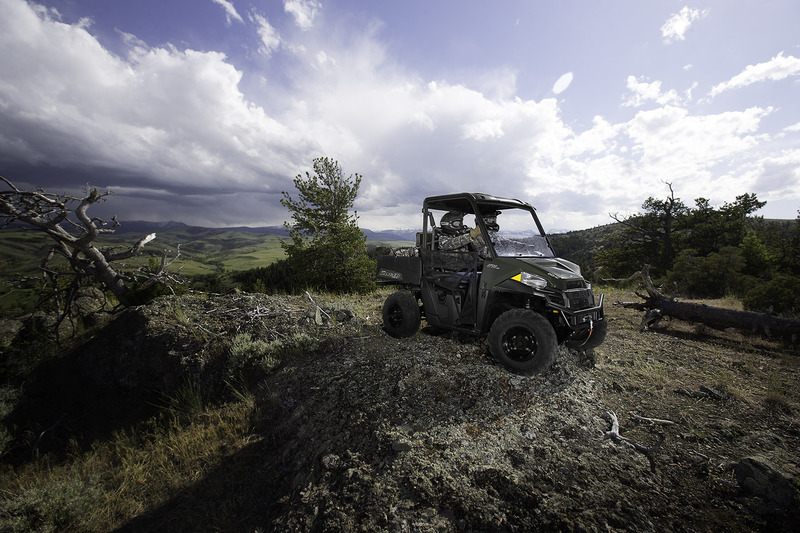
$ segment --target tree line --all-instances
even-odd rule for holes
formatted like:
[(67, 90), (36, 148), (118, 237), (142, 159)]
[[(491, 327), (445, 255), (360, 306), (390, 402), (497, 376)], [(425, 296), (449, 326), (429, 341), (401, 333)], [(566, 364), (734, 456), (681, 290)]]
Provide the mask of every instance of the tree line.
[(603, 232), (587, 232), (598, 238), (594, 243), (576, 235), (553, 236), (557, 254), (569, 258), (573, 252), (586, 271), (595, 280), (625, 278), (649, 265), (652, 278), (662, 285), (666, 293), (674, 293), (686, 297), (718, 297), (733, 295), (743, 299), (746, 308), (759, 311), (771, 309), (776, 313), (797, 313), (800, 294), (800, 216), (794, 221), (770, 221), (754, 214), (766, 204), (753, 193), (742, 194), (718, 207), (712, 206), (707, 198), (696, 198), (693, 205), (687, 205), (676, 195), (671, 184), (666, 184), (670, 193), (663, 199), (650, 197), (643, 202), (641, 212), (627, 216), (610, 214), (615, 223)]

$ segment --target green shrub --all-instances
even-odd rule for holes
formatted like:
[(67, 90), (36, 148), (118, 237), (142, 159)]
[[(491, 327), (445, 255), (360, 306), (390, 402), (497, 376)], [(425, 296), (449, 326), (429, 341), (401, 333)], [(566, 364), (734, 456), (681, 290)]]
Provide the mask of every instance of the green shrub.
[(303, 332), (299, 332), (291, 335), (291, 336), (285, 344), (284, 347), (283, 352), (286, 357), (300, 356), (316, 350), (319, 344), (318, 340)]
[(774, 314), (793, 316), (800, 314), (800, 278), (791, 276), (781, 276), (750, 289), (743, 300), (744, 309), (756, 311), (766, 311), (771, 307)]
[(192, 277), (189, 285), (191, 289), (204, 292), (222, 294), (226, 293), (234, 288), (232, 281), (226, 273), (222, 272), (216, 272), (205, 274), (199, 274)]
[(701, 297), (721, 297), (729, 293), (737, 294), (743, 282), (742, 270), (745, 262), (741, 251), (735, 247), (730, 246), (722, 248), (719, 252), (710, 253), (706, 256), (699, 256), (695, 250), (691, 249), (682, 250), (676, 258), (672, 268), (668, 273), (667, 280), (670, 284), (676, 284), (679, 294)]
[(229, 379), (237, 379), (254, 370), (259, 370), (268, 373), (276, 369), (283, 359), (300, 356), (316, 350), (319, 342), (313, 337), (303, 332), (297, 332), (285, 339), (268, 341), (255, 338), (249, 333), (239, 333), (231, 340), (226, 368)]
[(769, 252), (767, 248), (754, 230), (749, 230), (739, 246), (745, 261), (744, 272), (749, 275), (758, 277), (763, 275), (769, 270), (771, 259)]
[(281, 259), (265, 267), (261, 267), (233, 273), (232, 276), (235, 281), (241, 284), (243, 290), (247, 292), (256, 293), (254, 292), (269, 294), (284, 293), (294, 293), (296, 284), (295, 277), (293, 274), (293, 270), (285, 259)]
[(278, 356), (283, 344), (280, 340), (268, 342), (260, 339), (253, 339), (250, 333), (242, 333), (233, 337), (230, 345), (227, 369), (229, 378), (237, 378), (247, 371), (258, 368), (266, 372), (274, 370), (281, 363)]

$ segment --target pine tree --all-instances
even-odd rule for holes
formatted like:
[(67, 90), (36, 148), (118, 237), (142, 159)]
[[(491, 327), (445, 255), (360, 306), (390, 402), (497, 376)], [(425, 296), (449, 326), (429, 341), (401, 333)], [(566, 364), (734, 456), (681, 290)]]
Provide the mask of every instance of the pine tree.
[(326, 157), (313, 159), (314, 174), (307, 172), (294, 178), (294, 184), (298, 192), (298, 198), (294, 199), (288, 192), (283, 192), (281, 202), (292, 214), (292, 222), (284, 222), (292, 241), (282, 243), (297, 287), (324, 289), (334, 292), (367, 292), (375, 288), (371, 278), (375, 264), (366, 256), (366, 237), (358, 226), (357, 212), (349, 213), (356, 199), (362, 176), (358, 174), (345, 177), (338, 162)]

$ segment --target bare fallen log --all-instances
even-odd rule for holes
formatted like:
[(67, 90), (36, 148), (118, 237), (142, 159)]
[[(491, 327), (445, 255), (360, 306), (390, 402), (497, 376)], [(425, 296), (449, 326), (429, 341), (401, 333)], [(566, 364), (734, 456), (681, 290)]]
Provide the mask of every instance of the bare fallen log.
[(642, 302), (621, 302), (617, 304), (629, 308), (633, 308), (646, 311), (641, 324), (643, 330), (657, 326), (661, 318), (666, 316), (690, 322), (699, 322), (716, 329), (732, 328), (753, 333), (761, 333), (768, 337), (777, 337), (797, 343), (800, 338), (800, 320), (778, 317), (769, 314), (750, 311), (740, 311), (687, 302), (682, 302), (663, 295), (654, 285), (649, 276), (649, 266), (645, 265), (642, 271), (635, 274), (625, 281), (640, 277), (648, 295), (636, 293), (646, 301)]

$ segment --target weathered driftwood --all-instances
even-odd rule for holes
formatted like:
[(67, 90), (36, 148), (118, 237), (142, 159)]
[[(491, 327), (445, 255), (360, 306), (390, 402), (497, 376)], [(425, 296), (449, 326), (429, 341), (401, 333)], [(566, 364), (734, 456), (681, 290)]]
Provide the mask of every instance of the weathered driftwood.
[(733, 328), (754, 333), (762, 333), (769, 337), (778, 337), (797, 343), (800, 338), (800, 320), (777, 317), (770, 314), (748, 311), (740, 311), (710, 306), (703, 304), (681, 302), (663, 295), (654, 285), (649, 276), (649, 268), (646, 264), (642, 271), (631, 276), (628, 281), (640, 276), (648, 295), (636, 294), (646, 300), (642, 302), (622, 302), (617, 305), (646, 311), (641, 324), (644, 330), (656, 326), (663, 315), (691, 322), (699, 322), (716, 329)]
[(620, 435), (619, 422), (616, 414), (612, 411), (606, 411), (606, 415), (611, 421), (612, 425), (611, 429), (604, 434), (604, 439), (609, 439), (617, 443), (622, 442), (630, 445), (636, 450), (645, 455), (649, 459), (651, 472), (656, 473), (656, 464), (653, 455), (660, 447), (666, 438), (663, 434), (659, 435), (659, 439), (657, 443), (650, 447), (643, 446), (633, 439), (626, 437)]

